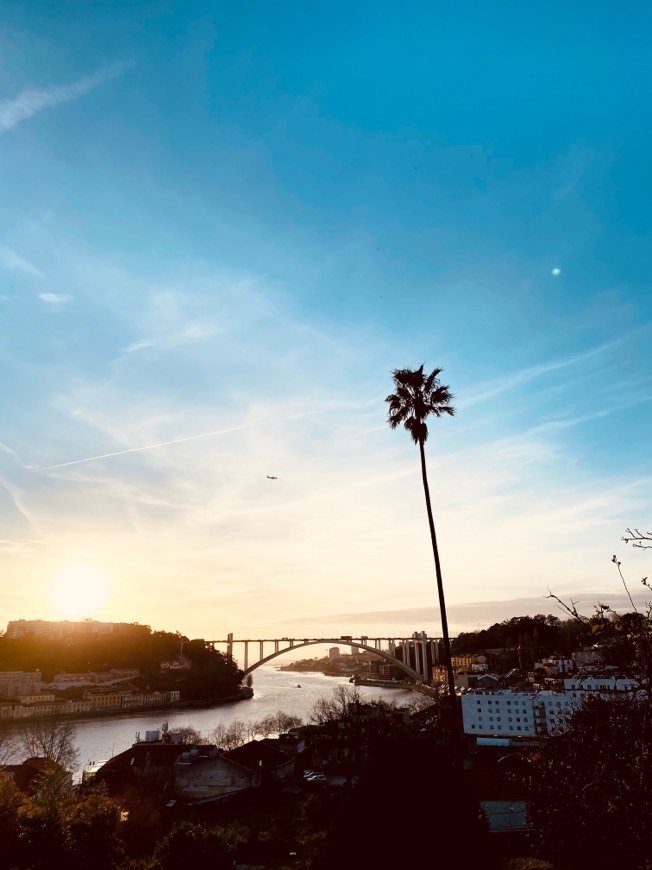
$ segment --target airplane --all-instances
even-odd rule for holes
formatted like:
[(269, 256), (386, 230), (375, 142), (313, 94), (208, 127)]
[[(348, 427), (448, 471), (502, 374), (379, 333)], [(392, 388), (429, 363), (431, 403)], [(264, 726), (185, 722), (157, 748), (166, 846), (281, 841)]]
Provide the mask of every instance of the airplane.
[(277, 480), (278, 478), (275, 476), (266, 475), (267, 479), (273, 480)]

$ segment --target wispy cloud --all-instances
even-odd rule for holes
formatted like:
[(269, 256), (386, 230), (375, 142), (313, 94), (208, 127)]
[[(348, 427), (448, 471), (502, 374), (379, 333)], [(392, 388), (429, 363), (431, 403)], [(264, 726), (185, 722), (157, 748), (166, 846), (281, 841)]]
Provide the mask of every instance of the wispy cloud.
[(28, 119), (41, 110), (74, 100), (87, 94), (99, 85), (122, 74), (132, 65), (123, 63), (117, 63), (100, 70), (93, 75), (83, 77), (75, 82), (67, 85), (53, 85), (35, 89), (26, 89), (13, 98), (0, 100), (0, 132), (9, 130)]
[(0, 451), (10, 455), (14, 459), (21, 465), (25, 465), (22, 460), (15, 450), (14, 450), (7, 445), (0, 441)]
[(0, 264), (7, 269), (24, 273), (40, 278), (45, 278), (44, 273), (30, 262), (9, 248), (2, 246), (0, 248)]
[(48, 304), (57, 306), (66, 304), (72, 301), (73, 297), (68, 294), (58, 294), (50, 292), (47, 292), (39, 294), (38, 298)]
[(613, 348), (622, 341), (624, 337), (607, 342), (589, 350), (566, 358), (545, 363), (527, 368), (507, 376), (485, 388), (481, 387), (478, 391), (462, 401), (458, 402), (458, 406), (466, 408), (510, 390), (523, 385), (536, 378), (554, 371), (564, 369), (585, 361), (603, 353)]
[(195, 440), (217, 436), (264, 425), (321, 413), (316, 410), (268, 420), (264, 420), (238, 426), (230, 427), (215, 431), (188, 436), (143, 446), (125, 449), (118, 451), (70, 461), (38, 469), (44, 471), (110, 458), (122, 455), (136, 453)]
[(154, 342), (149, 340), (144, 339), (142, 340), (133, 342), (123, 348), (122, 347), (122, 352), (127, 354), (132, 353), (138, 352), (140, 350), (146, 349), (154, 346)]

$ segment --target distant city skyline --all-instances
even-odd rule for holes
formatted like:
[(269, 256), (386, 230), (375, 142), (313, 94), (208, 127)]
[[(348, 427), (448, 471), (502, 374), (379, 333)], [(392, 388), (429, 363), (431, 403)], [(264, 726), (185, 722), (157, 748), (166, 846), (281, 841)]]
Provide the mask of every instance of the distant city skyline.
[(38, 1), (2, 7), (0, 108), (0, 360), (5, 377), (0, 395), (0, 624), (19, 618), (140, 622), (193, 636), (349, 633), (441, 633), (417, 451), (406, 433), (388, 430), (385, 401), (394, 367), (439, 367), (455, 396), (456, 417), (433, 421), (426, 451), (452, 634), (516, 615), (556, 612), (549, 590), (589, 612), (600, 601), (629, 606), (611, 556), (617, 554), (636, 600), (645, 600), (639, 578), (649, 575), (651, 554), (620, 542), (627, 526), (652, 526), (652, 341), (649, 167), (652, 9), (566, 3), (515, 9), (512, 4), (334, 3), (324, 8), (199, 2), (181, 10), (156, 1), (58, 5)]

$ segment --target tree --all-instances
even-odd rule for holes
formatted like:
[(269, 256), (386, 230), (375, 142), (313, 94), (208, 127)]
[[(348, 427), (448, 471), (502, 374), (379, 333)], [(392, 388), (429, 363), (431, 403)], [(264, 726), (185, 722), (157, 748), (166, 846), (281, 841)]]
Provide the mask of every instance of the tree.
[[(650, 731), (652, 724), (652, 605), (648, 602), (642, 611), (636, 607), (616, 555), (612, 557), (634, 612), (620, 614), (608, 605), (599, 604), (590, 618), (579, 613), (574, 601), (567, 604), (554, 594), (549, 594), (589, 635), (594, 646), (601, 651), (605, 662), (618, 667), (620, 674), (626, 676), (633, 688), (609, 699), (590, 697), (567, 720), (565, 728), (545, 740), (533, 769), (530, 800), (534, 839), (542, 855), (563, 861), (564, 866), (579, 870), (588, 866), (600, 870), (620, 865), (637, 870), (652, 869), (652, 755)], [(651, 589), (646, 577), (642, 584)]]
[(385, 401), (389, 404), (388, 422), (391, 429), (402, 426), (407, 430), (420, 452), (422, 478), (435, 567), (448, 679), (448, 686), (455, 730), (462, 730), (455, 690), (455, 683), (452, 666), (451, 649), (439, 552), (431, 504), (425, 456), (425, 443), (428, 438), (427, 418), (432, 415), (438, 418), (445, 414), (453, 416), (455, 412), (452, 402), (453, 396), (448, 387), (440, 383), (439, 376), (442, 370), (436, 367), (430, 374), (424, 374), (424, 365), (417, 369), (394, 369), (392, 374), (396, 391), (387, 396)]
[(279, 710), (273, 714), (269, 714), (258, 723), (259, 732), (266, 736), (273, 734), (280, 734), (286, 732), (291, 728), (297, 727), (302, 724), (302, 720), (295, 715)]
[(346, 716), (351, 705), (360, 702), (361, 697), (360, 692), (358, 687), (353, 685), (340, 685), (334, 688), (330, 697), (322, 698), (318, 699), (313, 708), (310, 715), (311, 722), (318, 724), (324, 724), (331, 721), (338, 721)]
[(231, 870), (234, 864), (230, 848), (226, 843), (222, 829), (209, 827), (204, 824), (185, 821), (175, 825), (170, 833), (165, 836), (155, 849), (155, 867), (161, 870), (185, 870), (189, 867), (210, 867), (214, 870)]
[(632, 543), (634, 547), (646, 549), (647, 548), (652, 548), (652, 531), (642, 532), (637, 528), (626, 528), (626, 534), (622, 540), (626, 543)]
[(182, 726), (175, 726), (174, 731), (181, 735), (181, 742), (185, 744), (193, 744), (197, 746), (201, 744), (202, 738), (201, 733), (197, 729), (190, 725), (184, 725)]
[(8, 764), (15, 755), (17, 747), (17, 741), (16, 734), (1, 728), (0, 733), (0, 765)]
[(12, 779), (4, 772), (0, 770), (0, 843), (2, 843), (2, 855), (7, 867), (13, 867), (18, 856), (20, 843), (19, 816), (21, 807), (24, 802), (25, 795), (20, 791)]
[(569, 717), (566, 729), (546, 739), (533, 763), (530, 800), (534, 844), (541, 855), (561, 862), (564, 867), (580, 870), (589, 867), (599, 870), (621, 866), (638, 870), (652, 866), (649, 857), (652, 853), (652, 754), (650, 739), (650, 707), (646, 701), (632, 696), (608, 700), (595, 697), (587, 699), (579, 710)]
[(211, 731), (210, 735), (214, 743), (219, 747), (227, 751), (239, 747), (248, 741), (249, 728), (246, 722), (236, 719), (228, 725), (220, 723)]
[(45, 720), (43, 721), (31, 721), (25, 725), (19, 739), (22, 750), (30, 757), (44, 757), (56, 763), (66, 770), (71, 772), (78, 764), (79, 752), (75, 744), (76, 728), (73, 722), (61, 720)]

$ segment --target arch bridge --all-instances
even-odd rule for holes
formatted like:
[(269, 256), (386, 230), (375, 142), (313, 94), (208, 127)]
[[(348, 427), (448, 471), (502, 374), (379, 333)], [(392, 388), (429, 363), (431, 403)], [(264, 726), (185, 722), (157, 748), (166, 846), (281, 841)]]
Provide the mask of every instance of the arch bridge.
[[(415, 632), (411, 637), (370, 637), (363, 635), (356, 637), (347, 635), (334, 638), (308, 638), (236, 639), (231, 632), (225, 640), (206, 641), (212, 646), (226, 647), (226, 654), (231, 659), (235, 658), (233, 653), (235, 645), (242, 645), (242, 659), (244, 675), (250, 674), (257, 668), (288, 652), (314, 645), (325, 644), (332, 646), (347, 646), (372, 653), (385, 659), (408, 675), (413, 682), (431, 684), (431, 678), (428, 662), (430, 651), (430, 661), (434, 663), (439, 660), (438, 652), (439, 638), (429, 638), (425, 632)], [(414, 668), (396, 655), (399, 650), (408, 652), (407, 659), (414, 662)]]

